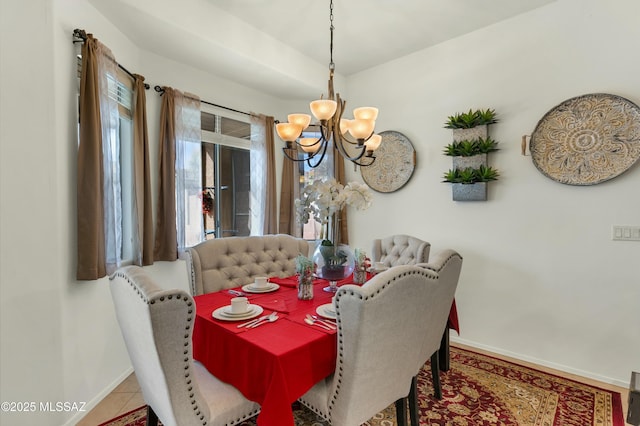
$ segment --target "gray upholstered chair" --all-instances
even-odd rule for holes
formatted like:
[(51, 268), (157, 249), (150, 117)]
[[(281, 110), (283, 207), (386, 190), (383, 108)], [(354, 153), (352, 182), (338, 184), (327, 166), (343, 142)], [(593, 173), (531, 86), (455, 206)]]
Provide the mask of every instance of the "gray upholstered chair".
[(256, 276), (283, 277), (295, 275), (295, 258), (300, 254), (307, 256), (309, 251), (309, 244), (306, 240), (283, 234), (273, 235), (219, 238), (205, 241), (187, 250), (187, 266), (192, 294), (199, 295), (248, 284), (252, 282)]
[[(431, 262), (418, 264), (419, 267), (431, 270), (438, 274), (441, 282), (445, 285), (450, 285), (455, 282), (456, 288), (462, 269), (462, 256), (454, 250), (446, 249), (438, 252), (432, 257)], [(440, 347), (431, 354), (431, 376), (433, 379), (433, 384), (434, 396), (438, 399), (442, 399), (442, 389), (440, 385), (440, 366), (441, 362), (449, 363), (449, 327), (445, 324), (445, 328), (440, 343)], [(418, 426), (418, 414), (417, 410), (418, 398), (418, 390), (415, 376), (411, 384), (411, 392), (409, 395), (409, 406), (411, 409), (411, 426)]]
[(191, 296), (182, 290), (163, 290), (146, 275), (141, 267), (129, 266), (118, 270), (110, 277), (110, 287), (118, 322), (144, 398), (148, 406), (148, 418), (154, 426), (159, 418), (165, 426), (234, 425), (259, 413), (259, 405), (246, 399), (236, 388), (220, 381), (209, 373), (201, 364), (193, 360), (191, 343), (195, 305)]
[[(427, 360), (437, 351), (458, 282), (450, 269), (459, 269), (461, 258), (452, 253), (451, 258), (441, 270), (442, 275), (428, 269), (417, 266), (398, 266), (376, 275), (361, 287), (354, 285), (343, 285), (336, 294), (336, 302), (338, 333), (338, 349), (335, 373), (318, 383), (300, 398), (301, 402), (335, 426), (358, 426), (395, 401), (399, 425), (406, 425), (406, 398), (410, 393), (414, 379)], [(416, 422), (417, 402), (415, 392), (412, 392), (411, 411)]]
[(372, 262), (383, 262), (387, 267), (402, 265), (413, 265), (419, 263), (425, 263), (429, 261), (430, 243), (408, 235), (401, 234), (395, 235), (381, 239), (376, 239), (373, 241), (372, 254)]

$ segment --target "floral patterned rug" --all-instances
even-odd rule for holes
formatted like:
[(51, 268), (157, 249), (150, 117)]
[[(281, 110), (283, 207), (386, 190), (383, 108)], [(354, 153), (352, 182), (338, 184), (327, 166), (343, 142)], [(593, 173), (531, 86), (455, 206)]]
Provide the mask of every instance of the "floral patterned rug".
[[(457, 426), (487, 426), (491, 425), (538, 426), (624, 426), (620, 394), (588, 385), (456, 347), (451, 347), (451, 370), (441, 374), (443, 397), (440, 401), (433, 398), (433, 390), (429, 362), (424, 366), (418, 377), (420, 425)], [(141, 407), (131, 412), (105, 423), (99, 426), (144, 426), (146, 407)], [(313, 413), (296, 403), (294, 412), (296, 426), (325, 426), (329, 425)], [(395, 426), (395, 409), (392, 405), (368, 421), (362, 426)], [(255, 426), (255, 421), (246, 421), (240, 426)]]

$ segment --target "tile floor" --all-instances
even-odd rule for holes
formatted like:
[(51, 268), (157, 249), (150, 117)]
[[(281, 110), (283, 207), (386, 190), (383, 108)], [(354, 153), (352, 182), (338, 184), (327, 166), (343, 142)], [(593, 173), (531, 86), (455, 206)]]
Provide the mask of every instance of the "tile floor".
[[(78, 426), (96, 426), (104, 422), (141, 406), (145, 405), (135, 375), (131, 374), (128, 378), (123, 381), (118, 387), (108, 395), (76, 425)], [(540, 366), (506, 357), (456, 343), (455, 346), (492, 356), (563, 377), (583, 382), (584, 383), (617, 392), (621, 394), (623, 412), (625, 420), (627, 413), (628, 389), (615, 386), (578, 376)]]
[(145, 405), (138, 383), (134, 374), (132, 373), (108, 395), (77, 424), (77, 426), (96, 426), (117, 416), (123, 414), (139, 407)]

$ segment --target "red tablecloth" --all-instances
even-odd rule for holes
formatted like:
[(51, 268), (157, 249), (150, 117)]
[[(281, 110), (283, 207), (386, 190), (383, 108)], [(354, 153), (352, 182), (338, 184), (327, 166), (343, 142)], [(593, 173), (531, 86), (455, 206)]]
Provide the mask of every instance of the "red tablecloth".
[(225, 291), (195, 297), (196, 313), (193, 337), (193, 357), (202, 363), (211, 373), (224, 382), (234, 385), (247, 398), (260, 404), (262, 408), (257, 420), (259, 426), (285, 426), (294, 424), (291, 404), (315, 384), (332, 373), (335, 369), (336, 349), (335, 331), (330, 332), (304, 323), (303, 318), (307, 313), (314, 314), (317, 306), (330, 302), (333, 295), (322, 290), (327, 282), (317, 282), (314, 286), (315, 298), (311, 301), (300, 301), (297, 297), (297, 290), (284, 282), (276, 292), (248, 295), (250, 303), (262, 306), (266, 314), (275, 309), (281, 312), (279, 321), (250, 329), (236, 327), (239, 322), (220, 321), (212, 317), (212, 312), (219, 307), (228, 305), (234, 296)]
[[(321, 289), (329, 284), (323, 280), (317, 280), (314, 284), (314, 299), (310, 301), (298, 300), (296, 286), (298, 280), (294, 277), (269, 279), (281, 286), (276, 292), (258, 294), (248, 294), (249, 302), (263, 307), (265, 315), (277, 310), (280, 317), (278, 321), (250, 329), (236, 327), (241, 322), (228, 322), (215, 319), (211, 316), (215, 309), (230, 304), (230, 299), (235, 296), (225, 291), (193, 297), (196, 304), (196, 316), (193, 335), (193, 355), (217, 378), (236, 387), (247, 398), (260, 404), (262, 409), (257, 419), (258, 426), (294, 426), (291, 404), (315, 384), (335, 371), (336, 349), (335, 331), (329, 331), (304, 323), (304, 315), (314, 314), (317, 306), (330, 302), (333, 295)], [(458, 330), (458, 320), (454, 302), (449, 317), (449, 327)], [(338, 285), (351, 281), (346, 279)]]

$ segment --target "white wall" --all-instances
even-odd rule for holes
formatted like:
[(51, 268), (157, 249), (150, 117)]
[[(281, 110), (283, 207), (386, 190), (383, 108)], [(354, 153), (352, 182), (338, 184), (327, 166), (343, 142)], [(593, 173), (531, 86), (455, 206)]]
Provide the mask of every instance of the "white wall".
[[(51, 70), (54, 62), (49, 40), (52, 32), (51, 1), (37, 0), (9, 5), (9, 1), (2, 0), (0, 4), (0, 179), (1, 202), (0, 215), (0, 339), (0, 401), (48, 401), (61, 399), (60, 386), (63, 378), (61, 328), (61, 257), (57, 225), (61, 219), (59, 215), (59, 177), (56, 162), (56, 145), (51, 141), (55, 124), (52, 93), (54, 82), (53, 74), (41, 70)], [(0, 424), (55, 424), (44, 419), (61, 417), (45, 413), (23, 414), (2, 412)]]
[[(75, 281), (76, 113), (77, 81), (75, 77), (75, 47), (72, 42), (73, 28), (80, 28), (92, 33), (112, 50), (118, 61), (130, 70), (145, 75), (147, 83), (165, 85), (197, 94), (206, 100), (242, 110), (279, 116), (290, 107), (279, 100), (140, 50), (85, 0), (37, 0), (26, 2), (2, 1), (1, 46), (2, 50), (0, 147), (2, 206), (1, 210), (0, 307), (2, 332), (0, 401), (35, 401), (39, 410), (39, 402), (86, 402), (87, 411), (132, 371), (114, 315), (107, 279), (85, 282)], [(75, 424), (84, 413), (66, 412), (7, 413), (1, 412), (0, 424), (23, 425), (41, 424), (46, 425)], [(165, 286), (187, 288), (185, 263), (179, 262), (157, 262), (147, 270)], [(157, 163), (158, 128), (160, 97), (151, 89), (147, 94), (152, 165)], [(156, 172), (151, 174), (153, 188), (157, 185)]]
[[(540, 174), (529, 157), (520, 156), (521, 135), (531, 134), (541, 116), (563, 100), (580, 95), (600, 92), (621, 95), (640, 105), (640, 58), (638, 54), (640, 3), (633, 0), (598, 1), (560, 0), (538, 10), (364, 72), (348, 79), (351, 105), (374, 104), (380, 108), (376, 129), (402, 131), (413, 143), (417, 152), (417, 167), (409, 183), (397, 193), (375, 195), (372, 209), (350, 213), (351, 243), (369, 249), (372, 235), (380, 237), (403, 232), (431, 241), (432, 249), (454, 248), (464, 256), (463, 271), (456, 296), (462, 329), (458, 341), (628, 387), (631, 370), (640, 370), (640, 275), (636, 266), (640, 257), (640, 242), (611, 242), (611, 226), (615, 224), (640, 225), (640, 164), (615, 179), (595, 186), (579, 187), (560, 184)], [(491, 135), (501, 143), (501, 150), (490, 156), (489, 163), (501, 171), (501, 180), (489, 184), (488, 202), (452, 202), (450, 185), (441, 183), (443, 173), (451, 167), (451, 159), (442, 154), (443, 147), (451, 141), (450, 130), (442, 128), (447, 116), (473, 108), (495, 108), (501, 121), (490, 128)], [(362, 179), (358, 174), (350, 173), (351, 179)]]
[[(355, 246), (370, 247), (371, 234), (411, 233), (431, 241), (434, 249), (453, 246), (463, 254), (465, 261), (458, 296), (463, 341), (624, 385), (631, 370), (639, 370), (640, 343), (638, 307), (640, 280), (631, 267), (640, 256), (640, 243), (610, 242), (610, 225), (640, 223), (640, 200), (636, 197), (639, 167), (610, 182), (587, 188), (563, 186), (543, 177), (519, 151), (520, 135), (531, 132), (539, 118), (549, 109), (568, 97), (594, 92), (618, 93), (640, 104), (638, 80), (640, 61), (635, 53), (640, 32), (633, 20), (640, 11), (634, 0), (615, 0), (612, 7), (596, 1), (560, 0), (550, 6), (363, 73), (349, 80), (349, 105), (371, 103), (381, 107), (378, 130), (400, 130), (412, 140), (418, 152), (418, 166), (410, 183), (396, 194), (377, 194), (371, 210), (351, 213), (351, 239)], [(145, 76), (151, 85), (167, 85), (200, 95), (203, 99), (245, 111), (257, 111), (283, 118), (286, 112), (304, 108), (242, 87), (139, 49), (84, 0), (33, 0), (29, 2), (1, 1), (0, 121), (0, 263), (1, 366), (0, 397), (2, 401), (62, 401), (95, 403), (128, 373), (130, 366), (114, 317), (106, 280), (75, 282), (75, 94), (73, 28), (85, 28), (110, 47), (121, 64)], [(491, 184), (488, 203), (453, 203), (448, 185), (439, 183), (451, 160), (440, 154), (451, 135), (441, 126), (449, 114), (474, 107), (495, 107), (502, 121), (491, 132), (504, 146), (490, 160), (503, 173), (500, 181)], [(74, 424), (79, 413), (0, 413), (1, 425)], [(159, 262), (148, 270), (166, 286), (186, 286), (184, 263)], [(148, 91), (150, 143), (155, 147), (160, 102), (156, 92)], [(491, 45), (490, 49), (473, 52), (467, 45)], [(467, 76), (483, 73), (482, 84), (476, 84)], [(152, 162), (157, 161), (157, 150), (152, 148)]]

